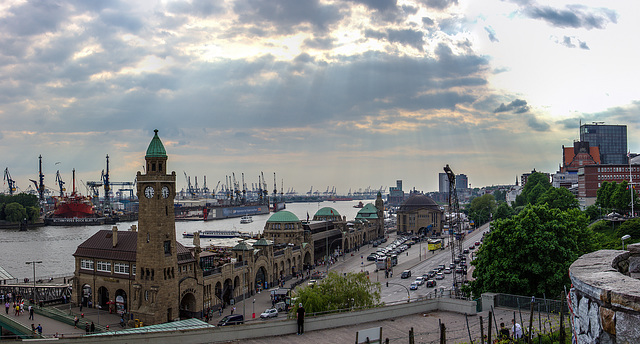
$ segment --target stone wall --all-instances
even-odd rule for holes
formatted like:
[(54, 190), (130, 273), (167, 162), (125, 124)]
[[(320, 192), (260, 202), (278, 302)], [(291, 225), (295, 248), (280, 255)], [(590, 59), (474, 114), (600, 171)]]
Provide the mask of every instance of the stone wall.
[(574, 340), (579, 344), (588, 343), (638, 343), (640, 339), (640, 276), (640, 243), (627, 246), (629, 251), (611, 250), (603, 250), (587, 254), (581, 257), (570, 266), (569, 272), (572, 285), (569, 297)]

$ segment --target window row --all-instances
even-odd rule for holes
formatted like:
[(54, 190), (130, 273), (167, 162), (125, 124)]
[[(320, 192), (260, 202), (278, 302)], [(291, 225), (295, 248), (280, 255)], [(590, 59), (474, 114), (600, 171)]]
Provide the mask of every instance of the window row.
[(108, 261), (100, 261), (94, 262), (94, 260), (86, 259), (81, 259), (80, 268), (84, 270), (94, 270), (95, 266), (96, 271), (120, 274), (128, 274), (131, 272), (134, 276), (136, 273), (136, 264), (121, 263), (117, 262), (113, 264), (113, 272), (112, 269), (112, 262)]

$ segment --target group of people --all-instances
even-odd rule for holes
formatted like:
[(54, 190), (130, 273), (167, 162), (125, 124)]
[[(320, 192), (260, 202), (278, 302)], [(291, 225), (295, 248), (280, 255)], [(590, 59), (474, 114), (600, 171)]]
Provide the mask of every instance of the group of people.
[(507, 328), (505, 326), (504, 322), (500, 323), (499, 338), (497, 339), (520, 339), (523, 337), (523, 333), (521, 325), (514, 320), (516, 319), (512, 319), (512, 324), (511, 331)]

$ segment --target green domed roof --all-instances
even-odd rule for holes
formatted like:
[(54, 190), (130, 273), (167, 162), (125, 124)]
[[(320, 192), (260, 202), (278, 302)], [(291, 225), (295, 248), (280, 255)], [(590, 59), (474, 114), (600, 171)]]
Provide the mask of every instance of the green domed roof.
[(149, 145), (146, 153), (146, 157), (167, 157), (166, 151), (159, 137), (158, 136), (158, 130), (156, 129), (154, 130), (155, 134), (151, 141)]
[(264, 238), (260, 238), (260, 239), (256, 241), (253, 245), (254, 247), (263, 246), (270, 246), (269, 242)]
[(377, 214), (378, 210), (373, 204), (369, 203), (368, 203), (357, 213), (356, 218), (357, 219), (377, 219), (378, 215)]
[(232, 248), (233, 251), (249, 251), (254, 250), (244, 241), (242, 241)]
[(273, 214), (267, 221), (268, 222), (300, 222), (300, 219), (295, 215), (289, 211), (283, 210), (282, 210)]
[(340, 215), (337, 210), (334, 209), (330, 207), (323, 207), (316, 212), (314, 216), (340, 216)]

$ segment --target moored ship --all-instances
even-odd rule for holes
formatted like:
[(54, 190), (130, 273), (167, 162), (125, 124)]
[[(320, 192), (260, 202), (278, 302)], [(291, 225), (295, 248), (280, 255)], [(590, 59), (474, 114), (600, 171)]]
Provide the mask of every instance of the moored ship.
[(75, 187), (75, 168), (73, 171), (73, 192), (69, 195), (62, 195), (64, 190), (61, 182), (61, 195), (54, 198), (54, 210), (45, 216), (44, 221), (46, 225), (100, 225), (105, 223), (106, 218), (97, 214), (92, 203), (90, 198), (83, 196), (76, 192)]
[[(241, 232), (234, 230), (211, 230), (203, 231), (198, 231), (200, 238), (233, 238), (242, 236)], [(182, 237), (189, 238), (194, 237), (195, 232), (192, 233), (184, 232)]]

